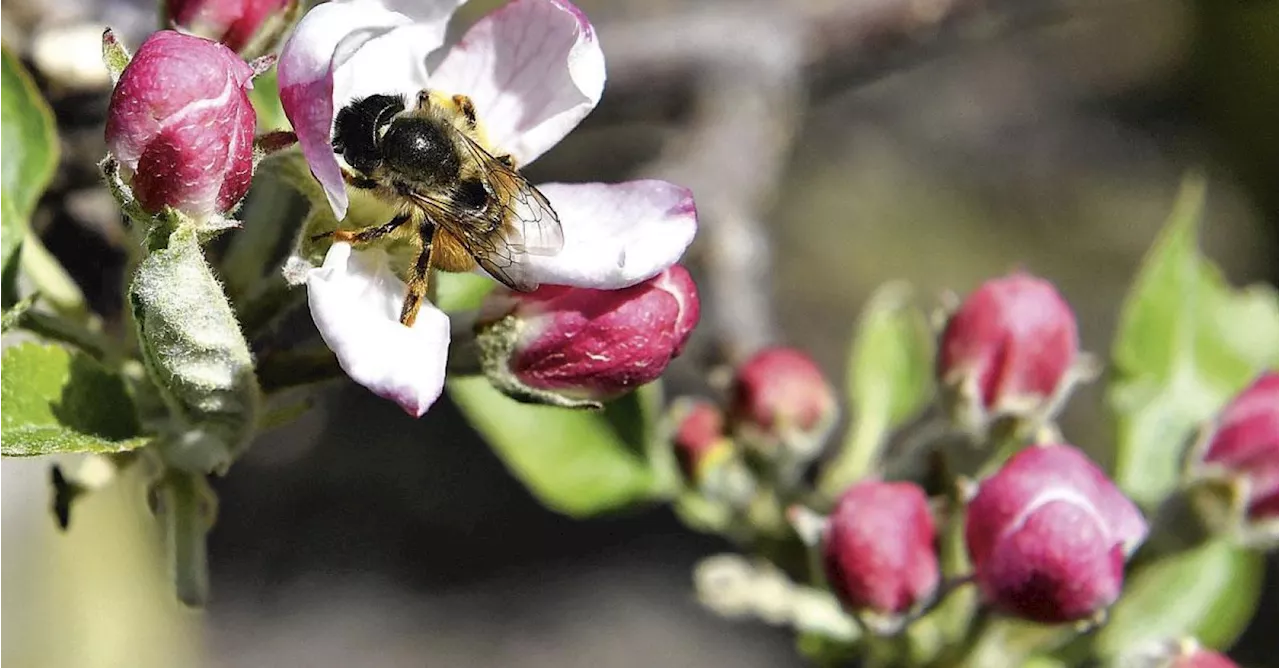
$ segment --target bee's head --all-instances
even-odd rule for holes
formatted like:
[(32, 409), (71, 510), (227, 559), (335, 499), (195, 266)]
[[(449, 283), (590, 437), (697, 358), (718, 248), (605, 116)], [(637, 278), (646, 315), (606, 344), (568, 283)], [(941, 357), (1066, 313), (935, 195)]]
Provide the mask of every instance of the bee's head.
[(382, 136), (380, 146), (383, 163), (387, 169), (409, 180), (429, 186), (443, 185), (457, 180), (461, 164), (451, 133), (455, 131), (443, 121), (421, 115), (402, 115), (395, 118)]
[(383, 160), (380, 149), (381, 139), (385, 129), (392, 123), (395, 116), (406, 109), (403, 96), (383, 95), (373, 95), (368, 97), (355, 100), (339, 111), (335, 119), (332, 143), (335, 152), (340, 153), (349, 165), (365, 174), (371, 174)]

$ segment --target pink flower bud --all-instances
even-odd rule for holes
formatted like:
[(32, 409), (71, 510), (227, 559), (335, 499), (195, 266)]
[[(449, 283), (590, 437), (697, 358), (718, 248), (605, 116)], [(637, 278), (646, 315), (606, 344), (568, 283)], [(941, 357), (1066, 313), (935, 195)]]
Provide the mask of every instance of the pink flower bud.
[(171, 31), (159, 31), (148, 37), (123, 71), (110, 100), (105, 132), (108, 149), (122, 165), (122, 172), (143, 210), (157, 214), (167, 205), (199, 220), (232, 209), (248, 190), (252, 174), (252, 154), (256, 115), (245, 91), (251, 88), (252, 69), (224, 45)]
[(812, 440), (823, 435), (834, 420), (836, 409), (835, 393), (816, 364), (804, 353), (791, 348), (778, 347), (762, 350), (738, 367), (731, 390), (730, 420), (748, 439), (769, 443), (792, 440), (797, 436)]
[(1203, 456), (1203, 463), (1209, 467), (1246, 480), (1248, 493), (1246, 505), (1249, 520), (1274, 520), (1280, 512), (1280, 498), (1277, 491), (1280, 485), (1280, 377), (1273, 370), (1265, 373), (1232, 400), (1218, 416), (1215, 429)]
[(616, 290), (545, 286), (531, 293), (502, 293), (489, 303), (508, 310), (519, 324), (519, 334), (508, 360), (509, 370), (524, 386), (568, 396), (599, 400), (615, 397), (657, 379), (682, 349), (699, 319), (699, 304), (696, 286), (686, 269), (675, 264), (654, 277), (627, 288)]
[(1198, 646), (1178, 656), (1169, 664), (1170, 668), (1239, 668), (1237, 664), (1225, 655), (1212, 650)]
[(1145, 538), (1148, 527), (1140, 512), (1082, 452), (1068, 445), (1032, 446), (1011, 458), (996, 474), (982, 482), (967, 510), (965, 534), (976, 582), (987, 601), (1004, 612), (1035, 621), (1051, 623), (1084, 619), (1111, 605), (1120, 595), (1125, 561)]
[(169, 19), (177, 26), (187, 32), (218, 41), (234, 51), (240, 52), (246, 47), (268, 20), (282, 13), (289, 4), (290, 0), (166, 0), (165, 4)]
[(702, 464), (728, 443), (724, 430), (724, 417), (720, 408), (710, 401), (698, 399), (689, 401), (683, 411), (673, 438), (676, 456), (682, 470), (689, 479), (696, 480)]
[(899, 616), (930, 600), (938, 587), (940, 575), (935, 544), (935, 526), (924, 491), (913, 483), (866, 480), (857, 484), (843, 494), (829, 518), (822, 542), (822, 550), (827, 580), (839, 599), (852, 610)]
[(987, 281), (974, 292), (949, 319), (941, 338), (936, 373), (950, 401), (961, 415), (977, 414), (981, 424), (991, 415), (1028, 415), (1048, 408), (1078, 356), (1077, 322), (1069, 306), (1050, 282), (1022, 273), (1016, 273), (1006, 277)]

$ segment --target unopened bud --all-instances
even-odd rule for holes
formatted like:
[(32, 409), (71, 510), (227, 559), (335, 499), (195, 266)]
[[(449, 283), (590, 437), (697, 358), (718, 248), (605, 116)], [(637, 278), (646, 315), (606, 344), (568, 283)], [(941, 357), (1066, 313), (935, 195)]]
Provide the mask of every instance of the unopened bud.
[(796, 457), (807, 460), (817, 455), (836, 420), (837, 408), (835, 393), (819, 368), (805, 353), (791, 348), (777, 347), (760, 351), (741, 365), (736, 371), (731, 391), (730, 419), (733, 431), (747, 444), (762, 452), (772, 453), (783, 447)]
[(1050, 282), (1022, 273), (985, 282), (949, 317), (940, 341), (936, 372), (947, 408), (955, 420), (971, 431), (981, 432), (996, 419), (1004, 417), (1035, 421), (1050, 417), (1078, 359), (1079, 348), (1076, 319), (1070, 307)]
[(822, 541), (822, 550), (828, 582), (842, 603), (868, 620), (867, 612), (880, 624), (869, 625), (878, 630), (892, 632), (901, 627), (901, 622), (912, 610), (928, 603), (937, 591), (940, 575), (935, 540), (935, 525), (924, 491), (913, 483), (900, 482), (892, 483), (869, 480), (857, 484), (843, 494), (830, 517)]
[(1275, 519), (1280, 511), (1278, 496), (1280, 480), (1280, 377), (1275, 372), (1267, 372), (1241, 393), (1221, 412), (1202, 460), (1203, 465), (1221, 470), (1244, 479), (1248, 485), (1247, 513), (1251, 520)]
[(1045, 623), (1085, 620), (1098, 614), (1115, 602), (1121, 591), (1125, 561), (1147, 536), (1147, 525), (1140, 512), (1082, 452), (1068, 445), (1033, 446), (1015, 455), (993, 476), (983, 481), (967, 509), (965, 535), (975, 579), (986, 601), (1007, 614)]
[[(290, 0), (166, 0), (165, 5), (170, 21), (183, 31), (220, 42), (235, 52), (243, 52), (254, 42), (270, 42), (272, 37), (278, 37), (287, 24), (285, 17), (294, 2)], [(256, 53), (263, 49), (252, 49)]]
[(617, 290), (603, 290), (546, 285), (531, 293), (497, 292), (485, 304), (486, 317), (478, 332), (486, 374), (499, 389), (520, 400), (570, 406), (590, 405), (616, 397), (657, 379), (683, 348), (700, 316), (697, 289), (686, 269), (675, 264), (658, 275), (633, 286)]
[(121, 168), (121, 173), (138, 205), (149, 214), (159, 214), (168, 206), (198, 221), (232, 210), (248, 191), (253, 169), (253, 138), (257, 117), (246, 93), (252, 86), (253, 69), (225, 46), (208, 40), (171, 31), (161, 31), (149, 36), (124, 69), (110, 100), (105, 135), (108, 149)]
[(724, 417), (722, 411), (712, 402), (700, 399), (692, 399), (679, 408), (678, 422), (672, 439), (677, 459), (687, 479), (696, 481), (699, 477), (699, 470), (733, 446), (724, 433)]

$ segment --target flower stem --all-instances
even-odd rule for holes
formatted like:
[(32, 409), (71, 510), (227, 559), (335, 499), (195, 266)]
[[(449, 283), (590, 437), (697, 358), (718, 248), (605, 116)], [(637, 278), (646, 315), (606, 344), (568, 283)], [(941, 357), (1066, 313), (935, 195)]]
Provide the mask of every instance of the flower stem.
[(265, 355), (260, 359), (257, 368), (257, 374), (264, 393), (271, 393), (294, 387), (324, 382), (342, 377), (343, 373), (335, 355), (325, 346), (314, 346), (307, 348), (303, 348), (276, 352)]
[(209, 586), (207, 555), (207, 536), (216, 513), (216, 498), (203, 475), (171, 471), (161, 484), (162, 502), (161, 510), (165, 522), (167, 542), (175, 588), (180, 601), (191, 607), (203, 607), (208, 600)]
[(819, 491), (823, 497), (835, 499), (846, 488), (868, 475), (880, 452), (888, 425), (888, 407), (872, 406), (858, 417), (838, 455), (824, 470), (819, 483)]
[(83, 294), (78, 286), (58, 261), (46, 248), (34, 232), (29, 232), (21, 245), (20, 260), (23, 271), (31, 280), (42, 299), (47, 302), (59, 313), (70, 319), (83, 322), (90, 322), (97, 319), (89, 311)]

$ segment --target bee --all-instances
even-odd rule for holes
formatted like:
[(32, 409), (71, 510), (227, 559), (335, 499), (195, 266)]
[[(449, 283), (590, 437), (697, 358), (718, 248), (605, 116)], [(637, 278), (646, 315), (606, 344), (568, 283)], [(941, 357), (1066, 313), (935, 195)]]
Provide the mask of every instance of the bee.
[(482, 146), (474, 105), (465, 95), (446, 97), (423, 89), (409, 108), (405, 96), (380, 94), (354, 100), (336, 114), (332, 145), (352, 169), (343, 168), (345, 182), (397, 207), (397, 213), (389, 222), (356, 230), (339, 230), (319, 235), (361, 246), (409, 226), (418, 241), (418, 251), (407, 276), (408, 291), (400, 315), (400, 322), (411, 327), (426, 296), (431, 268), (460, 273), (480, 267), (493, 277), (516, 291), (532, 291), (539, 286), (527, 268), (529, 255), (556, 255), (564, 245), (559, 219), (546, 197), (520, 175), (510, 155), (493, 155)]

